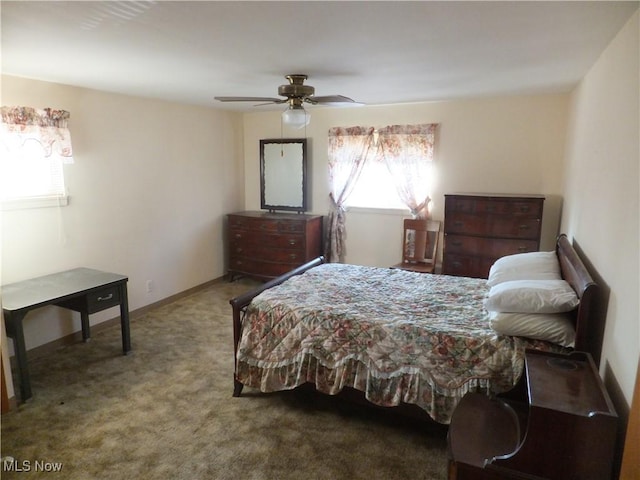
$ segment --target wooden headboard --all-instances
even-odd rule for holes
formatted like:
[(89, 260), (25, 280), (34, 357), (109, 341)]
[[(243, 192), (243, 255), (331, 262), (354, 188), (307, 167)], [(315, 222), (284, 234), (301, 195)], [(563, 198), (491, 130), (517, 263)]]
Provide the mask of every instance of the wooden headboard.
[(580, 300), (580, 304), (575, 312), (575, 319), (576, 333), (575, 350), (589, 352), (593, 358), (594, 362), (599, 366), (604, 330), (605, 317), (598, 313), (595, 305), (599, 289), (589, 273), (580, 257), (565, 234), (561, 234), (557, 239), (556, 250), (560, 264), (562, 276), (575, 290)]

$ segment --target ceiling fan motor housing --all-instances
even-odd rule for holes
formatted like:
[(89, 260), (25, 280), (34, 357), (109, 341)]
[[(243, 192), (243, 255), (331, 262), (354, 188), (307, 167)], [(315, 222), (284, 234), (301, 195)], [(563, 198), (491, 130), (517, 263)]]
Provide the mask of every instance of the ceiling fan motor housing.
[(307, 75), (298, 74), (286, 75), (286, 77), (290, 83), (286, 85), (282, 85), (278, 87), (278, 95), (290, 98), (305, 98), (314, 95), (315, 90), (313, 86), (305, 85), (303, 83), (306, 78), (307, 80)]

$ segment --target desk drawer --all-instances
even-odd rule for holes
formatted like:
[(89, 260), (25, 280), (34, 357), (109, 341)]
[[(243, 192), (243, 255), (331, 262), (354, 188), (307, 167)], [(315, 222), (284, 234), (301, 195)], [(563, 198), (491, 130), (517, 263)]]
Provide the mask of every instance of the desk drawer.
[(121, 302), (119, 286), (112, 286), (91, 292), (87, 294), (87, 302), (86, 306), (89, 314), (95, 313), (100, 311), (120, 304)]

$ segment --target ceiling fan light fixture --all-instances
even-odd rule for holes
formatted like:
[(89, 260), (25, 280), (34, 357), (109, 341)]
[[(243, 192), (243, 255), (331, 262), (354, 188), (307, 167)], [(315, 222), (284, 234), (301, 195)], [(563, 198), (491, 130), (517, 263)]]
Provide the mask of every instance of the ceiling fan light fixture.
[(310, 121), (310, 115), (306, 111), (301, 105), (290, 105), (282, 114), (282, 120), (284, 124), (290, 127), (295, 129), (299, 129), (304, 127), (308, 125)]

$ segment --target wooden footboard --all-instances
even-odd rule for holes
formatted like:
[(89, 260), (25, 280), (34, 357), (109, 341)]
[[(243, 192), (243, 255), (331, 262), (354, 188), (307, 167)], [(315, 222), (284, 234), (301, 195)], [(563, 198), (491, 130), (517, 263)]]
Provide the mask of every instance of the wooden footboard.
[(233, 312), (234, 351), (234, 386), (233, 397), (239, 397), (242, 391), (243, 384), (237, 380), (236, 371), (236, 357), (238, 344), (242, 333), (242, 324), (248, 306), (255, 297), (266, 290), (282, 283), (292, 277), (303, 273), (312, 268), (325, 263), (325, 258), (321, 256), (279, 277), (275, 278), (252, 290), (230, 300)]

